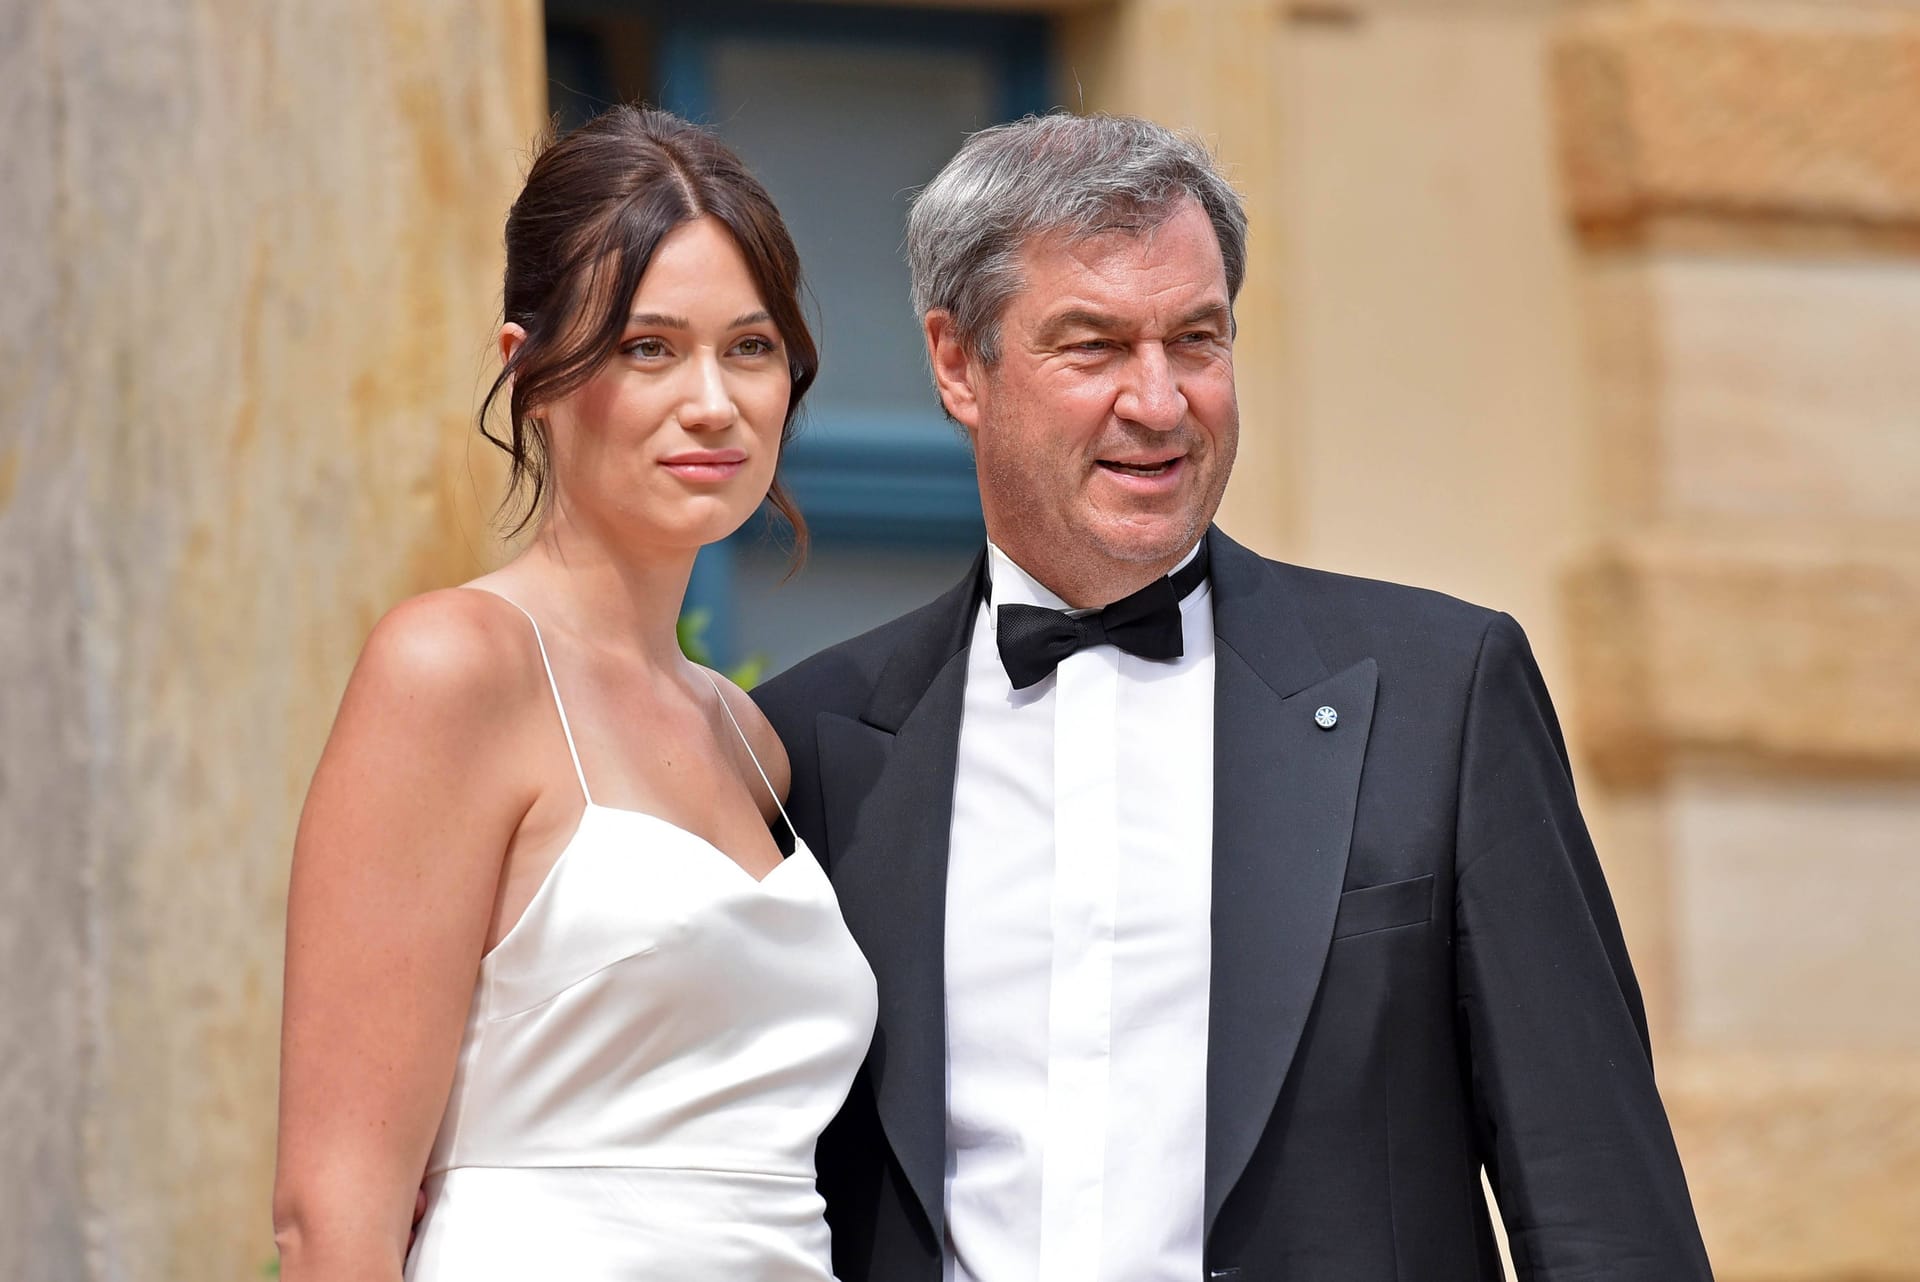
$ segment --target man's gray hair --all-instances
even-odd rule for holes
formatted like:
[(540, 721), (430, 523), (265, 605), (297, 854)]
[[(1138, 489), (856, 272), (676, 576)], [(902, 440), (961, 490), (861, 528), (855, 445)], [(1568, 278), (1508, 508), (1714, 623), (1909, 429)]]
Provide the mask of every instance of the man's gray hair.
[(1002, 314), (1022, 286), (1019, 257), (1030, 237), (1058, 232), (1075, 239), (1114, 229), (1151, 230), (1173, 214), (1189, 196), (1198, 201), (1212, 224), (1223, 258), (1230, 303), (1237, 295), (1245, 275), (1247, 219), (1241, 200), (1201, 141), (1136, 117), (1055, 113), (1029, 117), (976, 132), (912, 203), (907, 234), (912, 301), (919, 317), (939, 308), (951, 314), (955, 336), (965, 350), (990, 365), (999, 359)]

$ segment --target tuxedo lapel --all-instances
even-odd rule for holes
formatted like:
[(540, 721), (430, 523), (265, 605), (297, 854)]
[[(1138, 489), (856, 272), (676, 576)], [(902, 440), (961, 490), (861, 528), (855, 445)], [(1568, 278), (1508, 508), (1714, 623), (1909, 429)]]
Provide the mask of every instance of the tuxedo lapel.
[[(1371, 658), (1335, 674), (1328, 674), (1289, 595), (1267, 563), (1214, 530), (1209, 534), (1216, 638), (1212, 951), (1207, 1098), (1205, 1221), (1208, 1232), (1267, 1125), (1314, 1000), (1330, 940), (1343, 881), (1378, 674)], [(1324, 705), (1338, 713), (1334, 728), (1322, 729), (1313, 714)]]
[(880, 1009), (867, 1067), (883, 1131), (937, 1238), (942, 1231), (945, 1126), (944, 925), (954, 779), (970, 637), (985, 566), (984, 554), (966, 580), (912, 621), (859, 719), (822, 713), (816, 726), (832, 877), (844, 919), (876, 974)]

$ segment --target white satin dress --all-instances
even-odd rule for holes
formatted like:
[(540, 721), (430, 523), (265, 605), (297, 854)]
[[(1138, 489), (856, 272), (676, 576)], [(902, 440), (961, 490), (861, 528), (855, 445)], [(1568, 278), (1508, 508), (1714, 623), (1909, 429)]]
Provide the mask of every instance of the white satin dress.
[(577, 830), (521, 918), (483, 959), (445, 1115), (432, 1151), (426, 1184), (428, 1205), (404, 1273), (409, 1282), (822, 1282), (831, 1277), (828, 1231), (815, 1181), (815, 1141), (844, 1100), (875, 1026), (874, 976), (848, 933), (826, 875), (804, 844), (760, 881), (707, 841), (654, 815), (593, 804), (549, 663), (546, 669), (587, 804)]

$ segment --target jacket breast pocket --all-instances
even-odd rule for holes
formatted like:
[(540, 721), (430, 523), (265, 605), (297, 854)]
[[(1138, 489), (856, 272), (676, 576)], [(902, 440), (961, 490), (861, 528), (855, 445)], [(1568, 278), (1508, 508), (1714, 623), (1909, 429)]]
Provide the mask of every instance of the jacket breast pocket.
[(1417, 878), (1348, 890), (1341, 895), (1333, 932), (1334, 940), (1428, 922), (1432, 916), (1433, 874), (1427, 874)]

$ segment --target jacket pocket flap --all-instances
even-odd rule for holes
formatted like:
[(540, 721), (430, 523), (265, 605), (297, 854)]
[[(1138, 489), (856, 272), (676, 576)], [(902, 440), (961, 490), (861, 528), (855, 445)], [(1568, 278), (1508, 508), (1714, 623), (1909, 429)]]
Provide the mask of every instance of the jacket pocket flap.
[(1333, 935), (1334, 939), (1427, 922), (1432, 916), (1433, 873), (1416, 878), (1349, 890), (1341, 894)]

